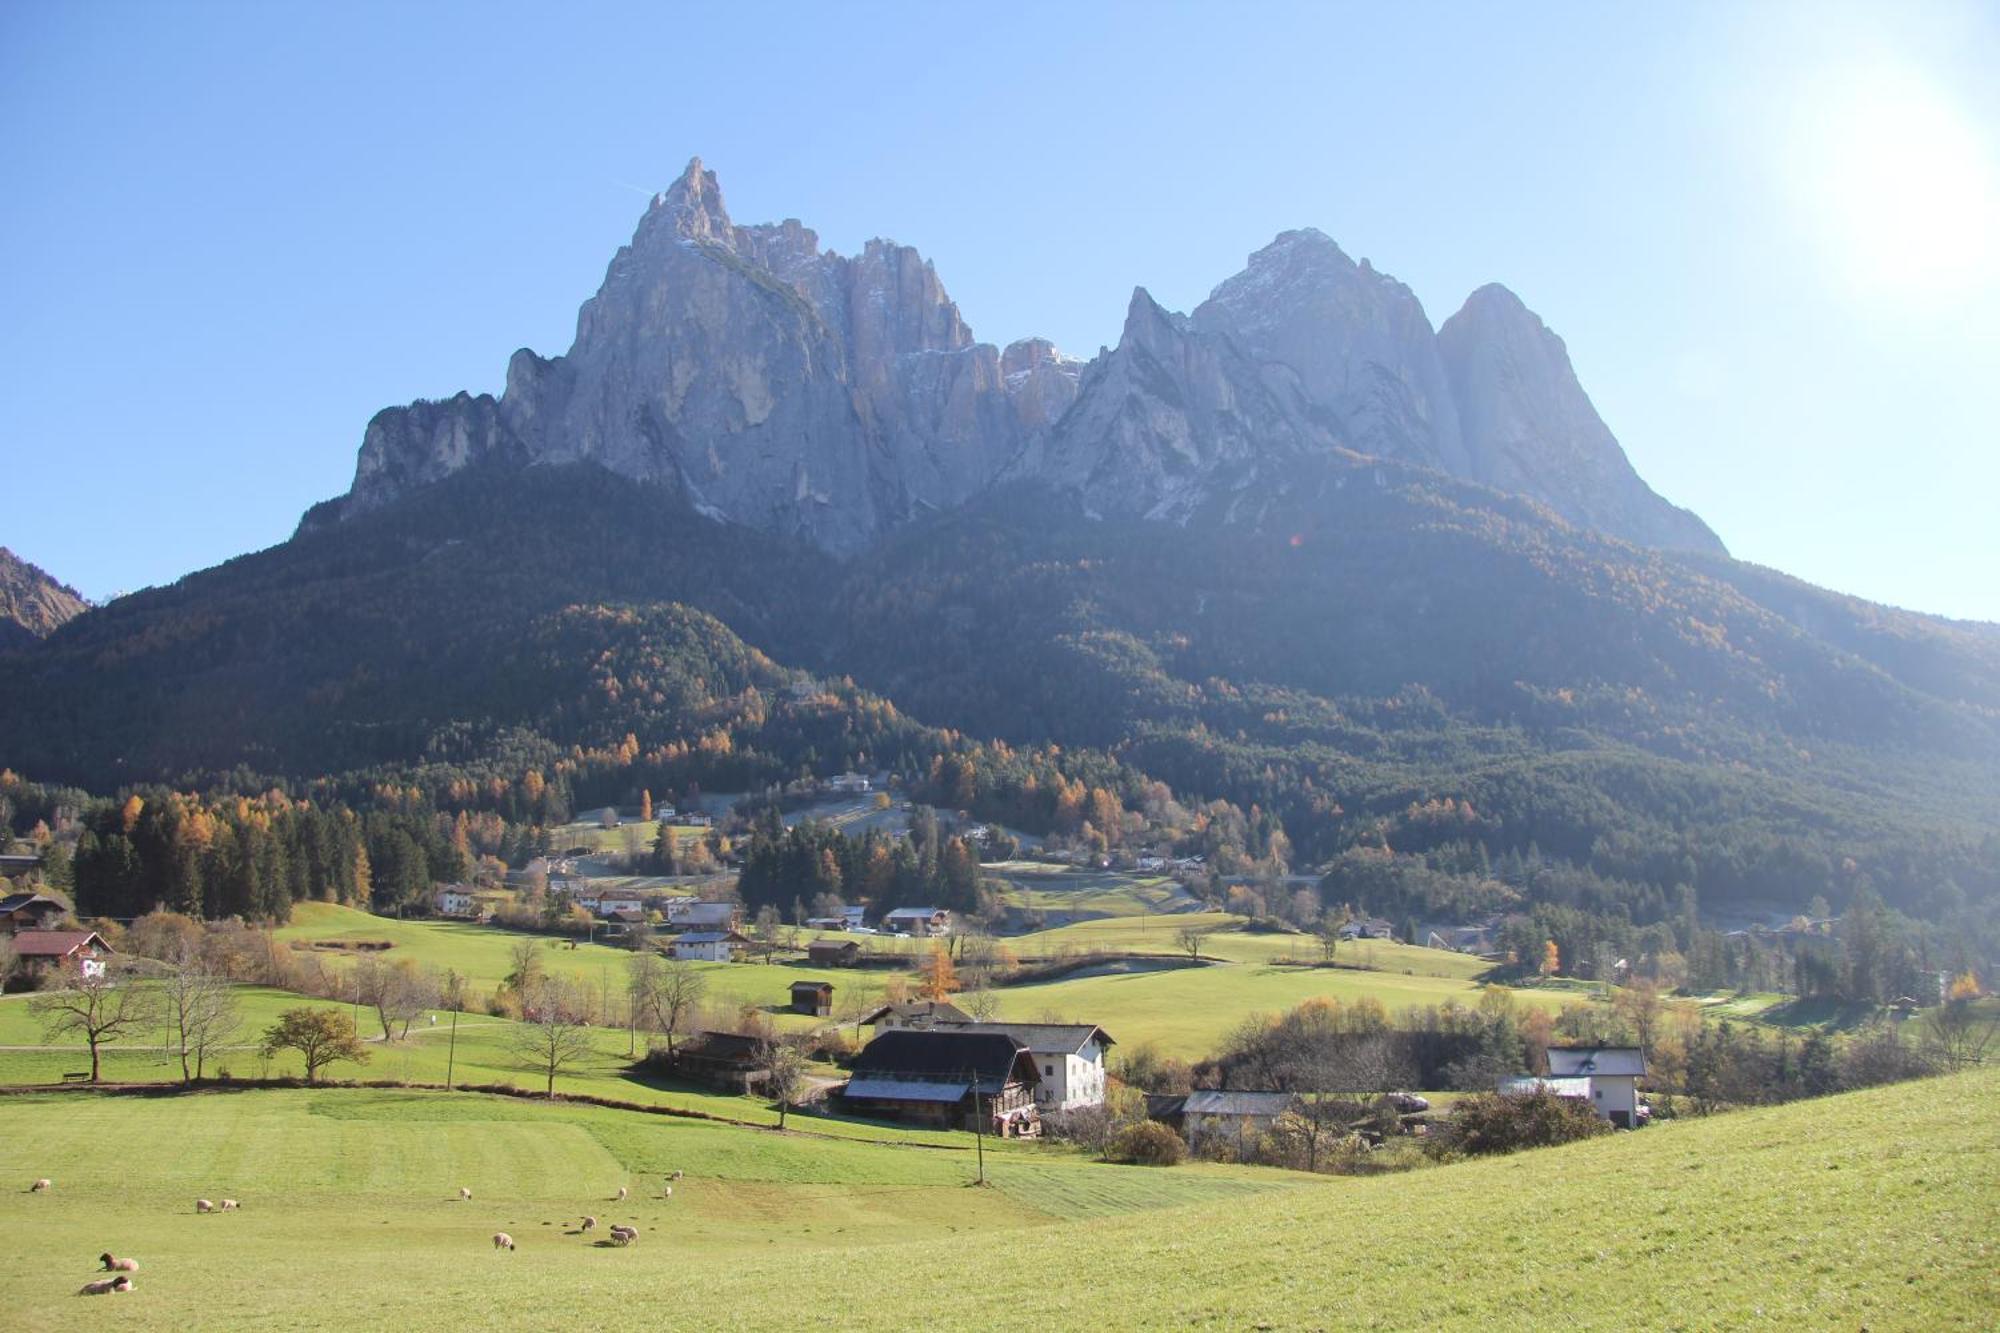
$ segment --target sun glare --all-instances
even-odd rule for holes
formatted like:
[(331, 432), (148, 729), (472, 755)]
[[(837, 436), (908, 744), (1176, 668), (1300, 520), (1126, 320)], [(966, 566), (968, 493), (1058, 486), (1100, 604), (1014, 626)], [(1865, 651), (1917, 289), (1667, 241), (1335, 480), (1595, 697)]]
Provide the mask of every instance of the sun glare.
[(2000, 174), (1995, 165), (1995, 146), (1964, 113), (1924, 79), (1905, 72), (1878, 72), (1827, 81), (1802, 100), (1797, 158), (1801, 166), (1805, 200), (1831, 253), (1830, 261), (1858, 284), (1931, 296), (1981, 286), (2000, 276)]

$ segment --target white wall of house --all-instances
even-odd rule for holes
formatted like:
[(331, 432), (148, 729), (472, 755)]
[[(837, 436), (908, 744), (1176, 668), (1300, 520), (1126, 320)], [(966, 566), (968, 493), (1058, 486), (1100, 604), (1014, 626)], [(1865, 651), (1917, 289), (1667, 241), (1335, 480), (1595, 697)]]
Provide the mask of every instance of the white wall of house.
[(692, 943), (676, 940), (670, 946), (673, 958), (680, 960), (728, 962), (733, 959), (733, 945), (731, 941), (697, 942)]
[(1623, 1113), (1622, 1123), (1629, 1128), (1635, 1124), (1638, 1102), (1637, 1079), (1631, 1076), (1593, 1075), (1591, 1079), (1591, 1107), (1601, 1118), (1616, 1119), (1616, 1113)]
[(1106, 1083), (1103, 1046), (1094, 1039), (1075, 1052), (1031, 1052), (1042, 1074), (1036, 1093), (1037, 1108), (1045, 1113), (1102, 1105), (1105, 1099)]

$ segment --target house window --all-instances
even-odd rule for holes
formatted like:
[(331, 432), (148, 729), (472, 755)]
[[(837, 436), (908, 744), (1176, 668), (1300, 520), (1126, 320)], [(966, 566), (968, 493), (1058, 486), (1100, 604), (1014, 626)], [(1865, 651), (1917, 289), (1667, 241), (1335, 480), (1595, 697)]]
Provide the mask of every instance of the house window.
[(1053, 1077), (1054, 1071), (1053, 1065), (1045, 1063), (1044, 1068), (1044, 1072), (1045, 1076)]

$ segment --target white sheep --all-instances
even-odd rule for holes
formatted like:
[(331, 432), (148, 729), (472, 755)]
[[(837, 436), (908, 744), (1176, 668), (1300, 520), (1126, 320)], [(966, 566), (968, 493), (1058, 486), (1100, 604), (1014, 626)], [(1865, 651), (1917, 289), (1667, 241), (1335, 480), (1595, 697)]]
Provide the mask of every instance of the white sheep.
[(615, 1244), (622, 1246), (635, 1242), (638, 1237), (638, 1233), (636, 1228), (624, 1225), (615, 1225), (610, 1228), (610, 1237)]
[(94, 1295), (126, 1292), (133, 1289), (132, 1280), (123, 1273), (115, 1277), (100, 1279), (85, 1283), (78, 1291), (78, 1295)]
[(515, 1250), (515, 1243), (510, 1234), (503, 1232), (495, 1232), (492, 1238), (493, 1247), (497, 1250), (504, 1249), (511, 1252)]
[(46, 1192), (52, 1188), (52, 1181), (48, 1178), (38, 1178), (30, 1185), (30, 1192)]
[(669, 1174), (668, 1179), (671, 1181), (678, 1181), (682, 1179), (684, 1175), (684, 1170), (677, 1169)]
[(220, 1210), (225, 1211), (229, 1211), (236, 1210), (240, 1208), (239, 1202), (233, 1199), (224, 1198), (220, 1203)]
[(582, 1218), (581, 1225), (581, 1230), (587, 1232), (596, 1228), (597, 1224), (597, 1220), (596, 1216), (586, 1215)]
[(206, 1214), (218, 1211), (216, 1204), (206, 1198), (195, 1200), (195, 1211), (199, 1214)]
[(470, 1201), (472, 1198), (472, 1191), (466, 1187), (460, 1187), (459, 1192), (459, 1198), (463, 1201)]
[(136, 1272), (139, 1268), (139, 1262), (133, 1258), (119, 1258), (107, 1251), (99, 1257), (102, 1267), (105, 1271), (118, 1272)]
[(625, 1200), (628, 1194), (628, 1187), (621, 1185), (617, 1190), (613, 1201), (621, 1201)]
[(663, 1190), (662, 1198), (671, 1198), (673, 1193), (673, 1189), (671, 1185), (666, 1185)]

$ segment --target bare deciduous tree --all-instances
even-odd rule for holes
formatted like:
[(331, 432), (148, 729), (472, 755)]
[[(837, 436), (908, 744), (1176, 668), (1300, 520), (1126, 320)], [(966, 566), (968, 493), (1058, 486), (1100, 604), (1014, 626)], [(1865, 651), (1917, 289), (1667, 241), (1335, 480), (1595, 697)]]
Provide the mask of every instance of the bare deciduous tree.
[(115, 974), (108, 970), (87, 976), (65, 970), (62, 988), (37, 994), (29, 1002), (30, 1012), (41, 1022), (47, 1038), (81, 1035), (91, 1051), (91, 1082), (101, 1081), (101, 1047), (117, 1036), (151, 1027), (156, 1017), (155, 995), (128, 973)]
[(234, 1035), (240, 1026), (240, 1014), (232, 982), (205, 960), (197, 943), (183, 941), (170, 961), (172, 969), (163, 987), (167, 1020), (177, 1041), (184, 1083), (203, 1078), (207, 1058)]
[(575, 1065), (593, 1050), (587, 1019), (587, 1001), (568, 980), (556, 977), (543, 979), (523, 993), (524, 1016), (509, 1036), (510, 1046), (524, 1064), (545, 1077), (545, 1094), (552, 1097), (554, 1077)]

